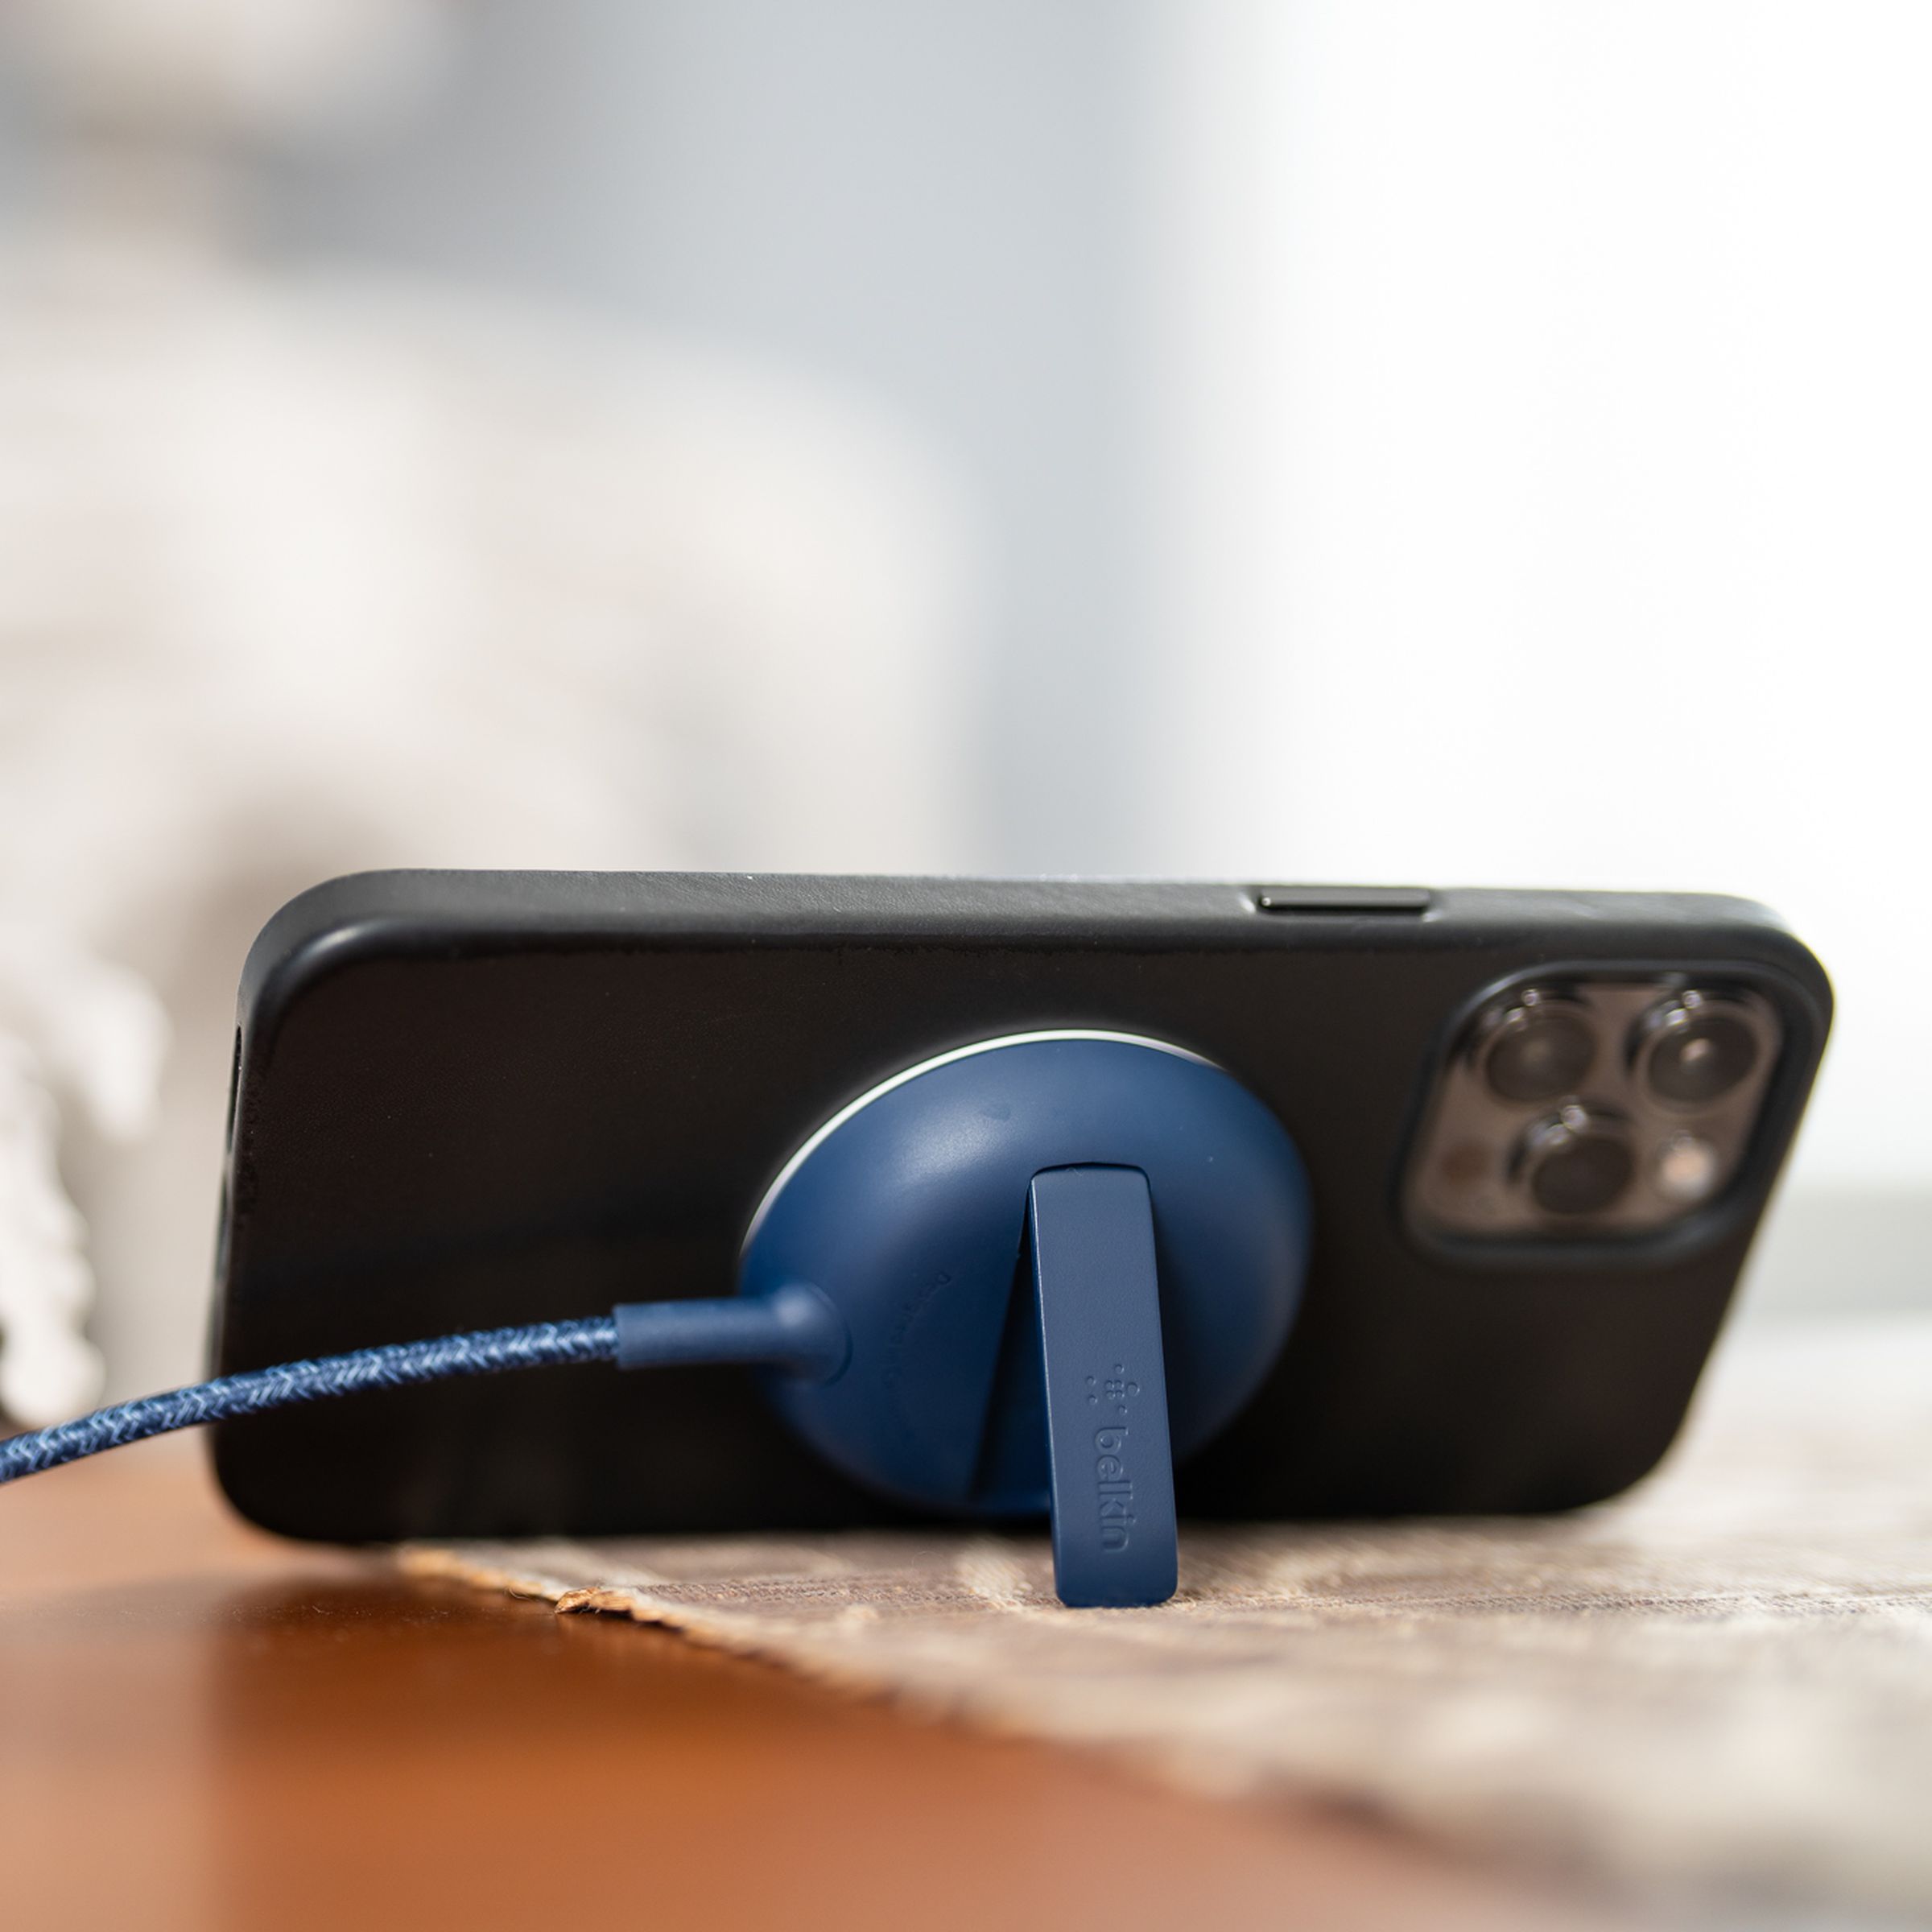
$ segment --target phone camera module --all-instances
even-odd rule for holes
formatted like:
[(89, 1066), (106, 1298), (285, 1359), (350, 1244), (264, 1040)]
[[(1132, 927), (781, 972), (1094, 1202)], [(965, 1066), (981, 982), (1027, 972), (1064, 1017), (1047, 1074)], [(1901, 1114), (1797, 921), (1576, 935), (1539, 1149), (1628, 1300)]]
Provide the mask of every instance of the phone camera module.
[(1614, 1207), (1632, 1184), (1637, 1167), (1626, 1123), (1620, 1117), (1602, 1110), (1572, 1104), (1534, 1124), (1521, 1138), (1514, 1165), (1515, 1174), (1539, 1209), (1549, 1215), (1567, 1217), (1600, 1214)]
[(1477, 1042), (1484, 1079), (1496, 1096), (1513, 1103), (1547, 1102), (1577, 1092), (1596, 1058), (1597, 1037), (1587, 1010), (1578, 1001), (1530, 988), (1507, 1005), (1492, 1009), (1481, 1025)]
[(1761, 1046), (1757, 1031), (1735, 1004), (1697, 992), (1688, 992), (1649, 1014), (1640, 1025), (1637, 1053), (1645, 1082), (1655, 1099), (1677, 1108), (1707, 1107), (1728, 1096), (1749, 1077), (1757, 1065)]
[(1785, 1035), (1777, 1006), (1761, 992), (1728, 983), (1716, 968), (1565, 971), (1546, 964), (1479, 996), (1438, 1067), (1404, 1188), (1407, 1209), (1424, 1229), (1480, 1241), (1565, 1241), (1583, 1253), (1597, 1245), (1716, 1220), (1749, 1156)]

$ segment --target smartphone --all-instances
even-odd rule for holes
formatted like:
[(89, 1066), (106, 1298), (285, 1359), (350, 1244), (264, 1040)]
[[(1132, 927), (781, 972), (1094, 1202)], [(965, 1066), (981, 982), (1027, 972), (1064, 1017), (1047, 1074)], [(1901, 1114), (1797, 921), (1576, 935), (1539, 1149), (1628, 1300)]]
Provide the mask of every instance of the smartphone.
[[(1102, 1029), (1179, 1046), (1227, 1068), (1272, 1109), (1299, 1146), (1313, 1187), (1314, 1242), (1302, 1305), (1282, 1355), (1243, 1414), (1176, 1472), (1183, 1513), (1234, 1519), (1550, 1511), (1606, 1498), (1651, 1469), (1681, 1424), (1810, 1089), (1830, 1021), (1829, 984), (1814, 956), (1761, 906), (1708, 896), (1300, 886), (1285, 883), (390, 871), (340, 879), (302, 894), (271, 919), (249, 956), (242, 984), (213, 1346), (217, 1373), (464, 1329), (605, 1313), (618, 1301), (729, 1294), (745, 1228), (773, 1179), (824, 1121), (891, 1076), (955, 1048), (1014, 1034)], [(906, 1521), (906, 1509), (854, 1485), (786, 1432), (745, 1370), (564, 1368), (369, 1394), (221, 1425), (213, 1449), (221, 1484), (243, 1513), (278, 1532), (329, 1540), (822, 1529)]]

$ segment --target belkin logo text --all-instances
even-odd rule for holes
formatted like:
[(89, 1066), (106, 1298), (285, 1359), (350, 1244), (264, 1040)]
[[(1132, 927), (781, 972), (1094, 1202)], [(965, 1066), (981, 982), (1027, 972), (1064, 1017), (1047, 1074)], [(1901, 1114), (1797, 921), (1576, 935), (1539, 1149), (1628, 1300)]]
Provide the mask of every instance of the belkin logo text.
[(1102, 1550), (1111, 1554), (1127, 1550), (1135, 1518), (1133, 1511), (1133, 1486), (1125, 1458), (1129, 1428), (1122, 1425), (1100, 1429), (1094, 1436), (1099, 1530)]
[(1110, 1410), (1120, 1420), (1098, 1428), (1094, 1437), (1099, 1530), (1103, 1553), (1117, 1553), (1127, 1550), (1135, 1517), (1133, 1511), (1133, 1485), (1125, 1460), (1129, 1407), (1141, 1392), (1140, 1385), (1131, 1377), (1125, 1363), (1116, 1362), (1109, 1373), (1085, 1377), (1087, 1404), (1094, 1408)]

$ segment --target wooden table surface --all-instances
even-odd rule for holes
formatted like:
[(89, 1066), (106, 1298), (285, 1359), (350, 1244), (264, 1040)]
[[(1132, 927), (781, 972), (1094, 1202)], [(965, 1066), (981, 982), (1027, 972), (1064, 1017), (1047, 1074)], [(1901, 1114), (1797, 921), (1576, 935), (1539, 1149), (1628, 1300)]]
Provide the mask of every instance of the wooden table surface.
[(0, 1490), (0, 1920), (17, 1926), (270, 1927), (539, 1924), (1026, 1927), (1261, 1925), (1497, 1929), (1604, 1925), (1606, 1918), (1511, 1876), (1469, 1868), (1373, 1823), (1311, 1806), (1261, 1809), (1178, 1795), (1100, 1761), (904, 1715), (634, 1624), (402, 1578), (379, 1558), (283, 1543), (238, 1524), (216, 1496), (194, 1443), (150, 1444)]

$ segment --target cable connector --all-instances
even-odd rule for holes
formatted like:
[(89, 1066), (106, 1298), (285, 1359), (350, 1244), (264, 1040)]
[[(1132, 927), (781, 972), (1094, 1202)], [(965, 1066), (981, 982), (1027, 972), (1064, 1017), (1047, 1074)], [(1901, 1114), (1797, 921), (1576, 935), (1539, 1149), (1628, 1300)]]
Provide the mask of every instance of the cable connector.
[(616, 1361), (621, 1368), (683, 1364), (753, 1364), (782, 1369), (815, 1384), (832, 1381), (843, 1371), (850, 1356), (850, 1338), (844, 1319), (819, 1288), (793, 1282), (762, 1295), (621, 1304), (613, 1311), (617, 1329)]

